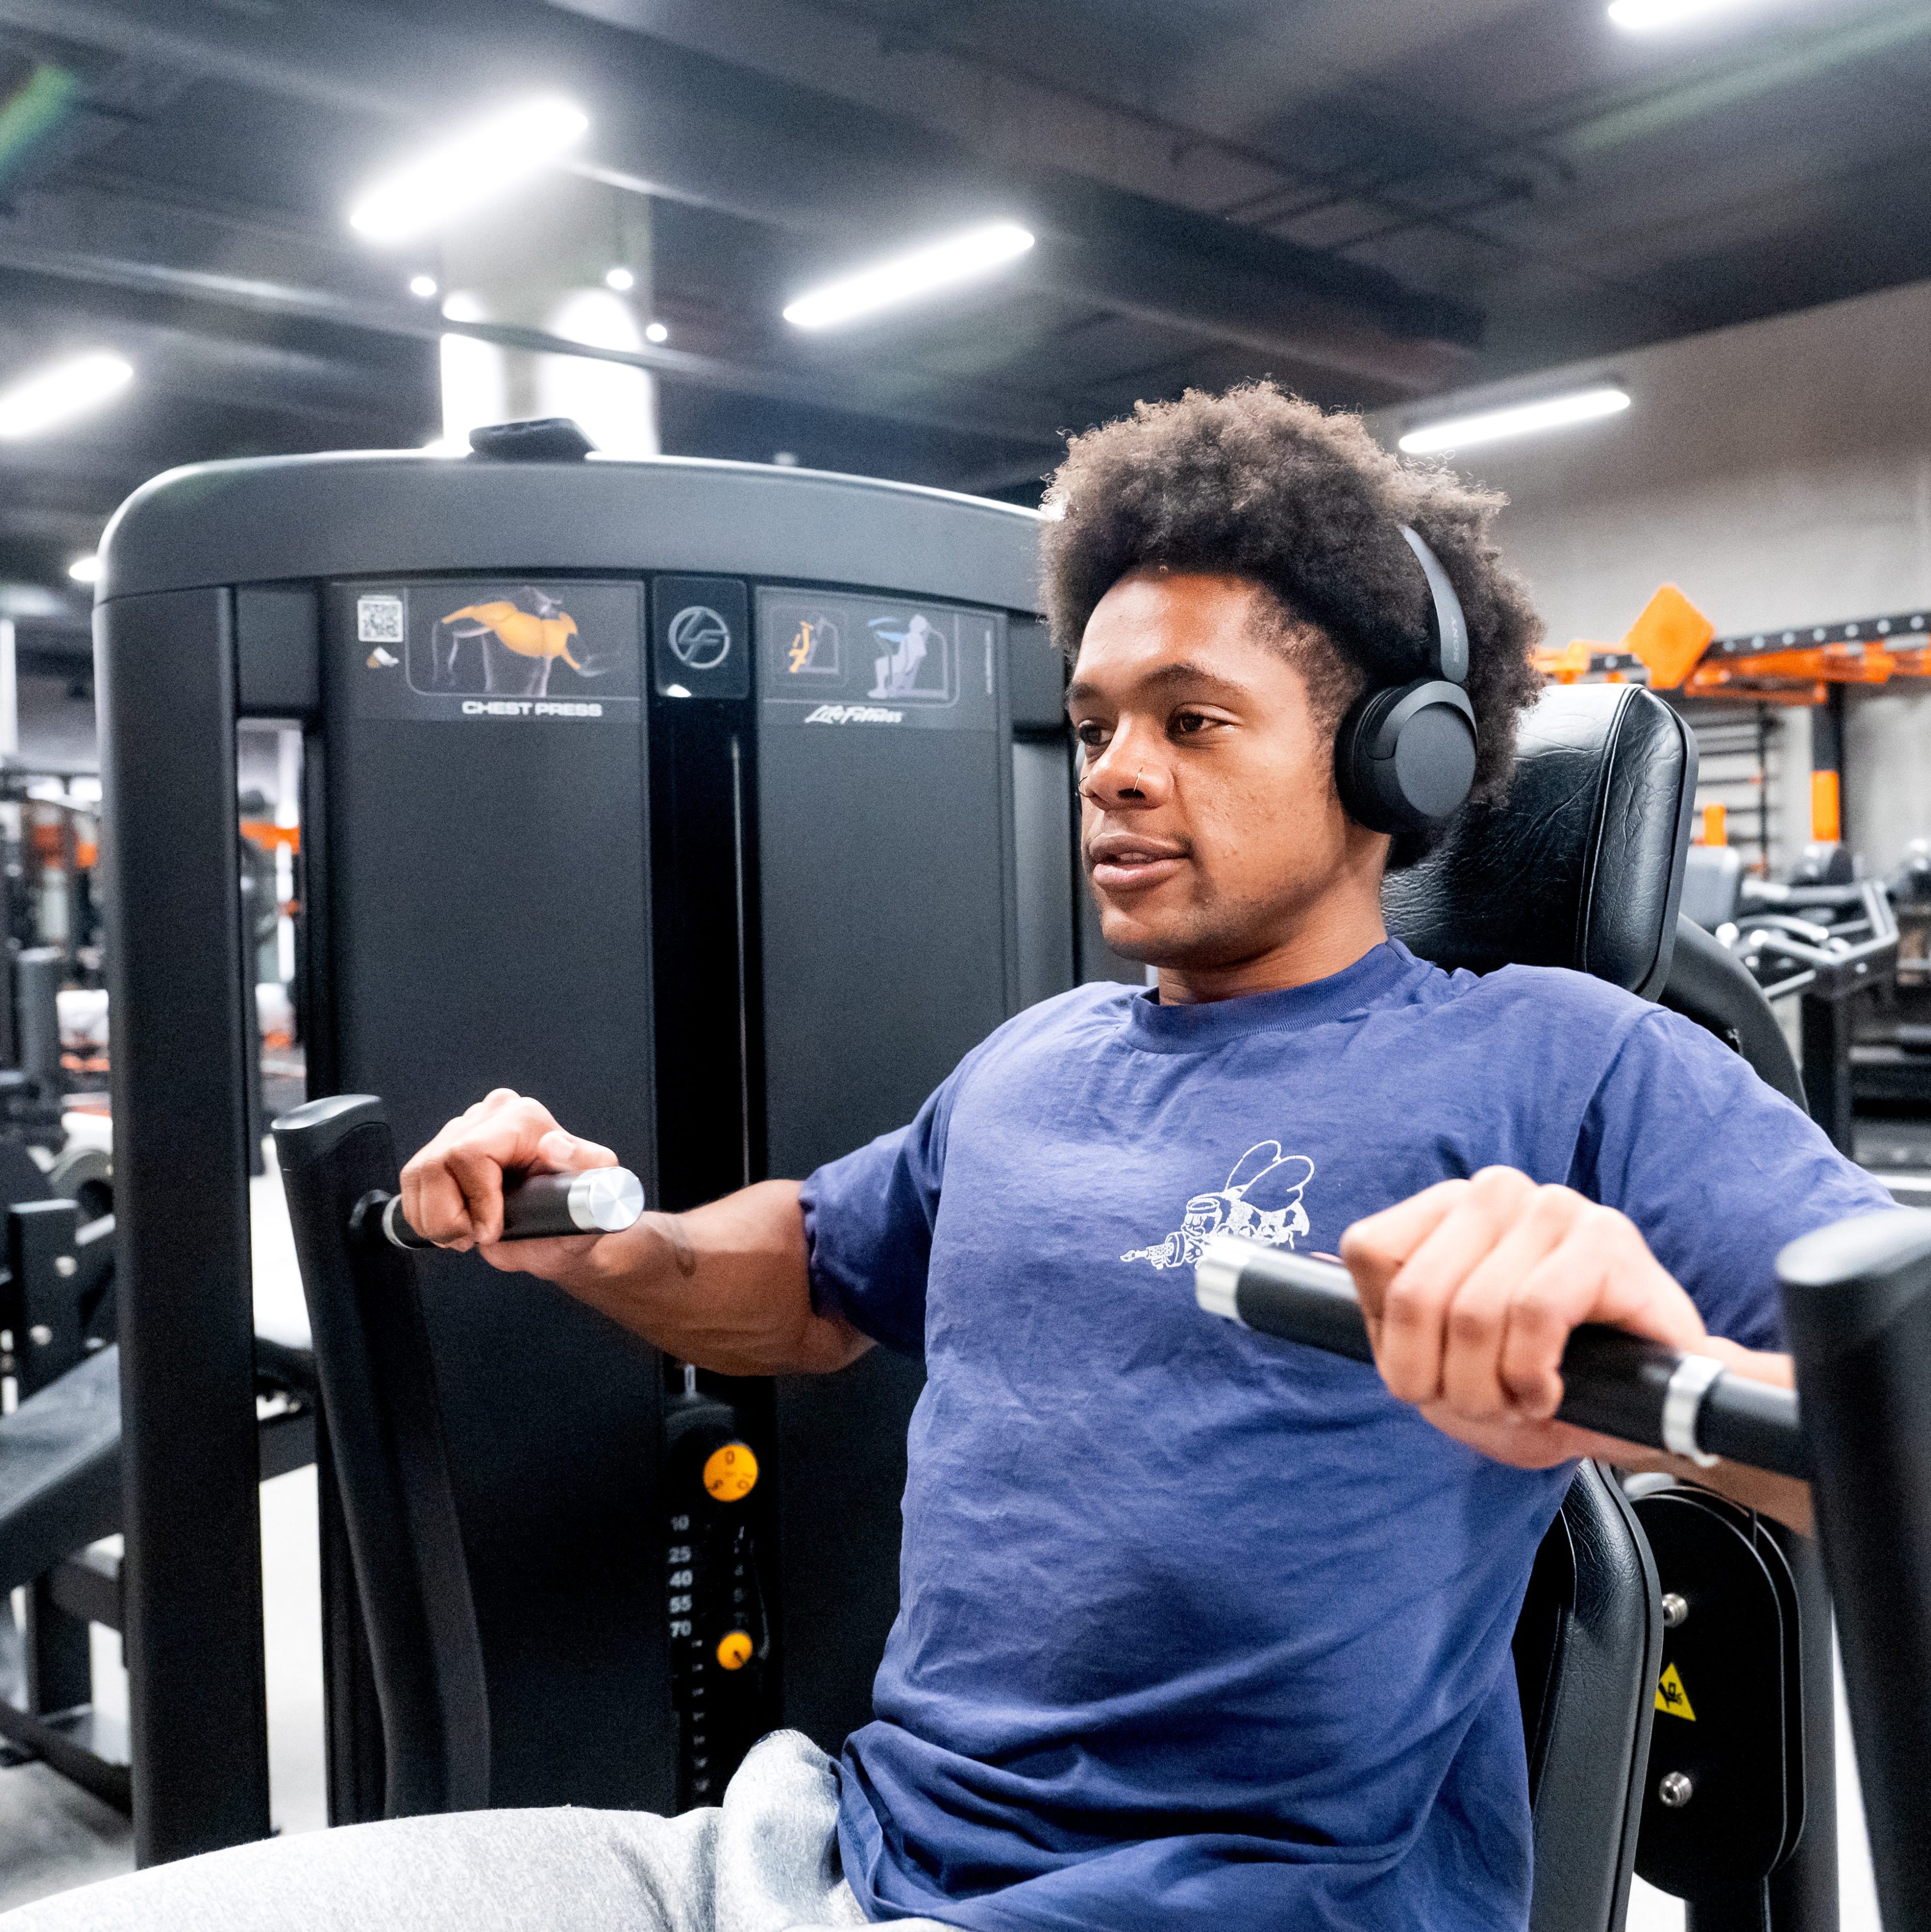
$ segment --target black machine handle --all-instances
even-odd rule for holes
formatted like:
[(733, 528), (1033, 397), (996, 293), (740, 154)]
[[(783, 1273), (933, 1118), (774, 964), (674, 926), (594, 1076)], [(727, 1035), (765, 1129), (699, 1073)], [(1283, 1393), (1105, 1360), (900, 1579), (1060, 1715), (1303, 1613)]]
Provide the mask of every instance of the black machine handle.
[(364, 1210), (371, 1198), (388, 1199), (399, 1184), (395, 1148), (382, 1102), (370, 1095), (343, 1095), (309, 1102), (271, 1124), (309, 1314), (327, 1438), (381, 1715), (385, 1816), (479, 1809), (490, 1804), (490, 1718), (482, 1655), (415, 1262), (379, 1236)]
[[(1577, 1426), (1708, 1462), (1720, 1457), (1807, 1480), (1812, 1469), (1808, 1444), (1799, 1422), (1798, 1397), (1792, 1392), (1731, 1374), (1715, 1361), (1600, 1324), (1585, 1324), (1572, 1334), (1561, 1359), (1564, 1393), (1556, 1418)], [(1374, 1360), (1364, 1317), (1345, 1267), (1223, 1234), (1210, 1240), (1195, 1268), (1196, 1297), (1201, 1307), (1258, 1331), (1369, 1364)]]
[[(643, 1212), (645, 1197), (641, 1182), (634, 1173), (620, 1166), (529, 1174), (505, 1184), (502, 1240), (512, 1240), (622, 1231), (634, 1224)], [(437, 1245), (418, 1234), (403, 1215), (399, 1194), (384, 1194), (379, 1204), (373, 1196), (363, 1208), (365, 1214), (379, 1208), (381, 1232), (394, 1246), (415, 1250), (433, 1250)]]

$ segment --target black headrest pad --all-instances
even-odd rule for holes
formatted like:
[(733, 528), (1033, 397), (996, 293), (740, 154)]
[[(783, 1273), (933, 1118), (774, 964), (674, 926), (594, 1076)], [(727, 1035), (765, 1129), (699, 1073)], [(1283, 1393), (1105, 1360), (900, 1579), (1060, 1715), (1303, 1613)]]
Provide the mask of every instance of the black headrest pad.
[(1694, 740), (1675, 710), (1639, 686), (1550, 686), (1521, 721), (1517, 769), (1508, 797), (1501, 806), (1470, 807), (1442, 845), (1416, 866), (1389, 875), (1382, 895), (1388, 928), (1417, 954), (1445, 967), (1483, 973), (1513, 962), (1583, 970), (1645, 997), (1654, 998), (1668, 975), (1683, 881), (1698, 763)]

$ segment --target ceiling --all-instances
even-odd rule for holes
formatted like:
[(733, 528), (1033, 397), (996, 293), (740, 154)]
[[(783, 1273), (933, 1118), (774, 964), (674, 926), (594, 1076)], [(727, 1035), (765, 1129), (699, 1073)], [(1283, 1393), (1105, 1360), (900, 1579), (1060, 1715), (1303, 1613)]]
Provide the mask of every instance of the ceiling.
[[(670, 452), (803, 462), (1034, 500), (1060, 436), (1150, 398), (1269, 373), (1323, 402), (1373, 406), (1931, 276), (1931, 7), (1923, 0), (1743, 0), (1697, 28), (1636, 37), (1612, 26), (1600, 0), (0, 0), (0, 382), (68, 349), (116, 347), (137, 368), (136, 386), (85, 423), (0, 448), (0, 608), (17, 611), (27, 649), (84, 652), (83, 611), (64, 574), (127, 492), (162, 468), (217, 457), (424, 442), (438, 430), (435, 314), (403, 286), (434, 254), (377, 253), (351, 234), (343, 212), (355, 190), (467, 111), (541, 86), (567, 92), (592, 116), (576, 169), (650, 199), (663, 446)], [(1013, 271), (947, 300), (819, 337), (790, 330), (778, 310), (811, 282), (964, 221), (1021, 219), (1039, 243)]]

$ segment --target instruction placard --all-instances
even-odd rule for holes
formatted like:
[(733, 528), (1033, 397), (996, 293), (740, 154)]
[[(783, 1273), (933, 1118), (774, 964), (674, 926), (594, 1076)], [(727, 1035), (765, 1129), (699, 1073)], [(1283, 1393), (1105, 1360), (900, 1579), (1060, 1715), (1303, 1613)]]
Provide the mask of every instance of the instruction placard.
[(331, 622), (338, 674), (348, 677), (358, 716), (452, 722), (636, 722), (640, 704), (640, 591), (637, 584), (466, 579), (334, 586)]
[(997, 722), (997, 679), (1003, 657), (1004, 614), (923, 602), (894, 602), (765, 588), (757, 593), (760, 691), (769, 721), (811, 728), (993, 729)]

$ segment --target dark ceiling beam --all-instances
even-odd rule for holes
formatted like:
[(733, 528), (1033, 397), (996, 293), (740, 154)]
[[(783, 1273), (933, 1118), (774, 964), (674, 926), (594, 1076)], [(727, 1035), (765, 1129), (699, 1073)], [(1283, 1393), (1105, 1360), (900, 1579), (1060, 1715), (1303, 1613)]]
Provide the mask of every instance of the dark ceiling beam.
[(1049, 447), (1059, 441), (1057, 425), (1043, 418), (1024, 416), (995, 400), (921, 385), (918, 394), (902, 398), (846, 373), (800, 374), (652, 346), (631, 351), (588, 345), (539, 331), (506, 325), (449, 321), (420, 306), (390, 307), (316, 289), (122, 258), (61, 253), (0, 239), (0, 271), (100, 287), (165, 293), (193, 302), (264, 315), (294, 316), (349, 329), (433, 343), (448, 333), (464, 335), (511, 347), (610, 362), (736, 392), (828, 408), (984, 439)]
[(834, 250), (871, 249), (947, 221), (1010, 210), (1035, 224), (1042, 242), (1027, 272), (1039, 285), (1189, 331), (1414, 392), (1432, 387), (1479, 335), (1480, 316), (1463, 305), (1414, 292), (1387, 272), (1056, 170), (1035, 169), (1023, 181), (1005, 178), (945, 136), (599, 22), (516, 0), (477, 0), (443, 15), (427, 6), (409, 14), (334, 4), (258, 14), (189, 9), (178, 0), (0, 0), (0, 22), (178, 65), (406, 127), (432, 124), (451, 100), (499, 97), (506, 71), (529, 85), (567, 86), (595, 117), (599, 177), (823, 238)]
[[(18, 338), (55, 334), (79, 340), (85, 334), (107, 337), (135, 365), (142, 394), (170, 394), (203, 402), (367, 428), (409, 413), (412, 398), (395, 371), (379, 370), (347, 356), (325, 356), (245, 338), (232, 331), (217, 334), (153, 322), (136, 312), (119, 312), (105, 322), (100, 302), (76, 301), (76, 280), (8, 260), (7, 244), (0, 241), (0, 310), (7, 334)], [(138, 311), (141, 292), (115, 291), (137, 296), (127, 308)]]
[[(1414, 390), (1466, 373), (1467, 358), (1441, 346), (1473, 344), (1476, 319), (1468, 306), (1400, 290), (1342, 254), (1300, 249), (1303, 285), (1284, 286), (1279, 238), (1220, 218), (1235, 205), (1321, 192), (1324, 180), (1244, 140), (1243, 100), (1306, 98), (1347, 84), (1346, 62), (1393, 62), (1536, 0), (1314, 0), (1225, 37), (1198, 89), (1171, 75), (1130, 104), (1105, 91), (1105, 79), (1054, 62), (1051, 26), (1042, 22), (1042, 44), (1020, 44), (968, 8), (908, 18), (859, 0), (548, 0), (548, 4), (850, 102), (870, 118), (883, 111), (936, 130), (1011, 178), (1021, 211), (1033, 213), (1048, 244), (1025, 272), (1039, 285), (1198, 334), (1191, 286), (1199, 280), (1198, 237), (1210, 232), (1217, 254), (1213, 335), (1276, 357), (1312, 350), (1324, 368)], [(1385, 322), (1395, 343), (1359, 340), (1363, 305)], [(1132, 232), (1132, 248), (1093, 250), (1086, 238)], [(1179, 215), (1182, 230), (1153, 238), (1144, 232), (1162, 212)], [(1186, 101), (1183, 119), (1147, 105), (1171, 100), (1177, 84)], [(1426, 223), (1428, 212), (1390, 208), (1390, 218)]]

